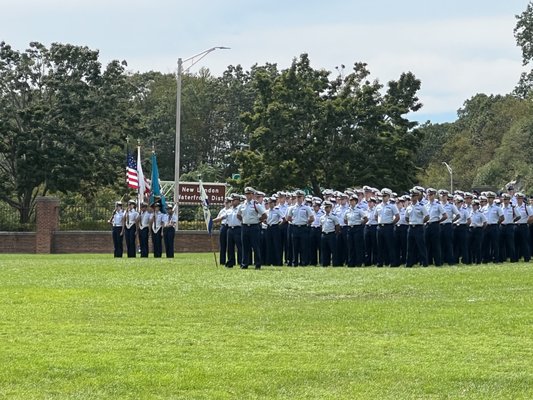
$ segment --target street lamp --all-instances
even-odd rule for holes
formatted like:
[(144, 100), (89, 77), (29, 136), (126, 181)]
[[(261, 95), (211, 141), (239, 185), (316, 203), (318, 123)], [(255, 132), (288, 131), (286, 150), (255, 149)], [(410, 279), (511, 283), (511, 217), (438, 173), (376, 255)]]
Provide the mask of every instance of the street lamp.
[(450, 194), (453, 194), (453, 171), (449, 164), (445, 162), (442, 162), (446, 167), (450, 175)]
[[(175, 174), (174, 179), (175, 183), (174, 188), (174, 202), (178, 204), (179, 196), (179, 181), (180, 159), (180, 142), (181, 104), (181, 86), (182, 74), (188, 72), (190, 68), (210, 53), (218, 49), (230, 49), (227, 47), (217, 46), (204, 51), (184, 60), (178, 58), (177, 82), (176, 117), (176, 126), (175, 149)], [(183, 69), (183, 63), (191, 61), (191, 63), (187, 68)]]

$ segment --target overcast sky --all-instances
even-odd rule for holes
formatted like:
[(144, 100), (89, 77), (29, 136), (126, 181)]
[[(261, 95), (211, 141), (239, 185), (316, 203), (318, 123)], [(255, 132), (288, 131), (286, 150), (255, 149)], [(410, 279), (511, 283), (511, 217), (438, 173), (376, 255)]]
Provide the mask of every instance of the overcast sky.
[(214, 46), (226, 46), (232, 49), (215, 51), (192, 68), (193, 73), (203, 66), (219, 76), (228, 65), (240, 64), (247, 70), (254, 64), (277, 63), (280, 68), (286, 68), (295, 56), (307, 52), (314, 68), (324, 68), (336, 74), (335, 67), (344, 64), (349, 70), (355, 61), (366, 62), (373, 76), (383, 82), (397, 78), (402, 72), (411, 71), (423, 82), (420, 96), (425, 107), (411, 117), (416, 120), (438, 122), (453, 121), (464, 101), (477, 93), (508, 94), (515, 85), (522, 70), (520, 49), (516, 46), (512, 31), (516, 22), (515, 16), (525, 10), (528, 1), (522, 0), (298, 0), (239, 0), (212, 1), (150, 0), (0, 0), (0, 38), (20, 50), (25, 49), (30, 41), (71, 43), (99, 49), (103, 63), (113, 59), (126, 60), (131, 71), (157, 70), (164, 72), (175, 72), (177, 57), (186, 58)]

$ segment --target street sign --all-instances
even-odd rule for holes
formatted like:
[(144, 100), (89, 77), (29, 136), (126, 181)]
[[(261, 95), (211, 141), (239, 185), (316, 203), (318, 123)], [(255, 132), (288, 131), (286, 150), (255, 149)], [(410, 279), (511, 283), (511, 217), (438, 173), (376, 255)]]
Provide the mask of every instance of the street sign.
[[(192, 205), (201, 204), (199, 184), (198, 182), (180, 182), (179, 187), (179, 204), (190, 204)], [(223, 205), (224, 203), (226, 191), (226, 184), (222, 183), (208, 183), (204, 182), (203, 186), (206, 192), (208, 199), (210, 205)]]

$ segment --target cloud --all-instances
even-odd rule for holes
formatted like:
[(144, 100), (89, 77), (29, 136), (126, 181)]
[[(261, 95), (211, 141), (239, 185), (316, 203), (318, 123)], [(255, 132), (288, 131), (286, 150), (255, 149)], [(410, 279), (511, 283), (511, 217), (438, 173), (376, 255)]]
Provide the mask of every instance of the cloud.
[[(513, 32), (516, 11), (505, 2), (484, 6), (485, 2), (473, 0), (463, 4), (464, 8), (457, 8), (458, 0), (441, 3), (409, 0), (408, 4), (390, 0), (375, 4), (361, 1), (349, 2), (334, 0), (325, 7), (322, 1), (309, 1), (304, 9), (295, 3), (275, 2), (277, 7), (240, 0), (227, 2), (201, 1), (191, 2), (163, 0), (156, 2), (141, 0), (92, 1), (52, 0), (1, 0), (7, 13), (0, 17), (0, 36), (21, 50), (30, 40), (71, 42), (100, 49), (103, 63), (112, 59), (126, 59), (131, 70), (175, 72), (178, 57), (186, 58), (212, 46), (230, 46), (231, 50), (214, 52), (195, 66), (193, 72), (205, 66), (218, 76), (231, 64), (250, 68), (253, 64), (276, 63), (281, 69), (289, 66), (293, 58), (305, 52), (309, 54), (313, 66), (336, 72), (334, 67), (343, 64), (349, 68), (357, 61), (367, 62), (374, 77), (385, 83), (410, 70), (422, 81), (421, 100), (424, 104), (421, 114), (452, 114), (469, 98), (477, 93), (508, 93), (513, 89), (522, 70), (520, 50), (516, 47)], [(16, 21), (17, 17), (25, 19), (24, 29)]]

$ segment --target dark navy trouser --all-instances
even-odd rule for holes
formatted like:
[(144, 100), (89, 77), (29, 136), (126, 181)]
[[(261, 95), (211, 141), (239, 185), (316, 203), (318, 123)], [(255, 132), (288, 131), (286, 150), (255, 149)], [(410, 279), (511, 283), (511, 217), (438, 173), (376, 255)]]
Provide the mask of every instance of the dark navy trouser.
[(152, 232), (152, 242), (153, 248), (154, 258), (160, 258), (162, 255), (162, 234), (161, 229), (157, 232)]
[(251, 258), (252, 250), (254, 254), (254, 259), (256, 268), (261, 268), (261, 254), (260, 243), (261, 227), (259, 223), (249, 225), (243, 224), (241, 229), (242, 247), (243, 257), (241, 266), (246, 269), (252, 262)]
[(123, 237), (121, 234), (122, 230), (122, 226), (114, 226), (112, 232), (113, 241), (114, 247), (114, 257), (120, 258), (123, 254)]
[(127, 256), (128, 258), (132, 258), (136, 257), (136, 245), (135, 241), (136, 235), (136, 226), (134, 225), (130, 228), (126, 228), (125, 231), (125, 237), (127, 252)]
[[(225, 265), (228, 267), (232, 267), (237, 264), (238, 265), (242, 265), (242, 249), (241, 226), (229, 227), (228, 225), (227, 234), (227, 238), (228, 256), (227, 261)], [(237, 250), (237, 260), (235, 257), (235, 250)]]
[(146, 227), (144, 228), (139, 230), (139, 240), (140, 252), (140, 256), (144, 258), (148, 257), (149, 249), (149, 229), (150, 228)]
[(222, 224), (220, 229), (219, 242), (219, 249), (220, 247), (219, 256), (219, 261), (221, 265), (225, 265), (226, 264), (227, 254), (227, 233), (228, 227), (226, 224)]
[(309, 227), (305, 225), (301, 226), (296, 225), (292, 225), (291, 230), (292, 234), (293, 254), (292, 266), (305, 266), (309, 264), (308, 259), (309, 230)]
[(164, 232), (163, 231), (166, 256), (168, 258), (174, 258), (174, 248), (175, 228), (173, 227), (165, 227)]
[(440, 226), (439, 222), (431, 222), (426, 225), (425, 230), (425, 239), (427, 251), (428, 263), (437, 266), (442, 266), (441, 250), (440, 231)]
[(364, 262), (364, 225), (356, 225), (349, 228), (347, 237), (348, 249), (348, 267), (362, 266)]
[(325, 267), (329, 266), (336, 257), (336, 235), (335, 231), (330, 233), (322, 233), (321, 238), (321, 266)]
[(268, 265), (280, 266), (283, 265), (282, 256), (282, 251), (281, 247), (282, 243), (280, 224), (268, 226), (266, 233), (266, 246), (265, 263)]
[(406, 267), (411, 267), (416, 264), (419, 259), (424, 268), (428, 266), (426, 246), (425, 242), (424, 227), (423, 225), (412, 225), (408, 227), (407, 240), (407, 252)]
[(377, 229), (378, 255), (378, 260), (377, 265), (381, 266), (385, 265), (398, 266), (395, 248), (394, 227), (392, 224), (379, 224)]

